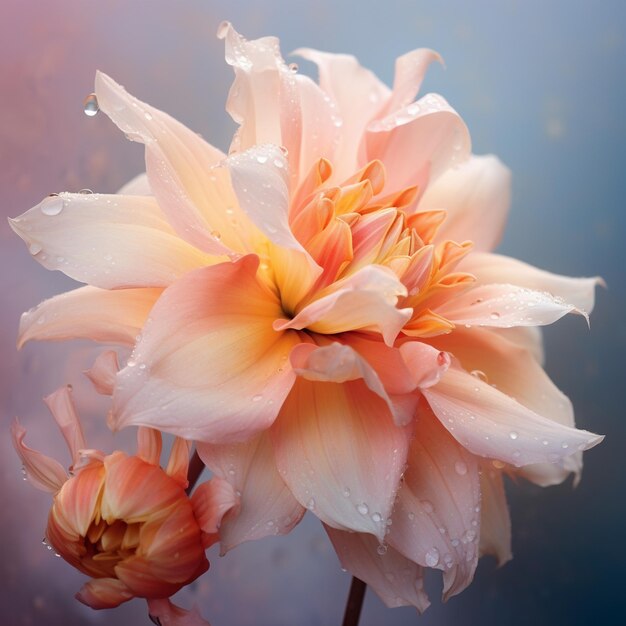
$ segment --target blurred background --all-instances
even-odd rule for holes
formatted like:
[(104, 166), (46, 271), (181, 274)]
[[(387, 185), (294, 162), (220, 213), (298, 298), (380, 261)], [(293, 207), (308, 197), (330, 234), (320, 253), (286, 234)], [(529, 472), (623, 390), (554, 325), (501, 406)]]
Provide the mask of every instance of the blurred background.
[[(501, 251), (547, 269), (569, 275), (602, 275), (610, 288), (600, 291), (589, 331), (580, 317), (563, 320), (546, 332), (548, 373), (573, 400), (580, 426), (607, 435), (605, 443), (585, 455), (583, 483), (542, 490), (525, 484), (509, 485), (515, 559), (498, 571), (492, 560), (482, 560), (472, 587), (442, 606), (437, 579), (427, 582), (434, 604), (421, 618), (411, 609), (387, 610), (371, 591), (367, 594), (361, 625), (495, 625), (619, 623), (626, 554), (624, 532), (625, 425), (622, 396), (625, 380), (622, 358), (626, 342), (624, 270), (626, 223), (624, 176), (626, 136), (626, 4), (618, 0), (599, 3), (552, 0), (451, 2), (414, 0), (283, 2), (186, 1), (86, 2), (82, 0), (3, 0), (0, 23), (0, 207), (3, 216), (17, 216), (49, 193), (84, 188), (111, 193), (143, 169), (143, 148), (127, 141), (103, 113), (90, 119), (82, 111), (83, 98), (92, 90), (95, 69), (103, 69), (140, 98), (168, 112), (224, 150), (235, 127), (223, 110), (232, 75), (215, 32), (220, 21), (228, 18), (248, 39), (272, 33), (280, 37), (284, 54), (302, 45), (352, 54), (390, 83), (395, 57), (415, 47), (433, 47), (444, 56), (447, 68), (431, 67), (424, 89), (443, 93), (471, 128), (475, 153), (496, 153), (514, 171), (513, 207)], [(3, 220), (0, 224), (1, 345), (0, 531), (0, 614), (4, 625), (147, 624), (145, 602), (135, 600), (112, 612), (93, 612), (72, 599), (85, 579), (41, 545), (50, 498), (24, 483), (7, 431), (16, 414), (30, 430), (29, 444), (59, 457), (66, 451), (40, 398), (65, 382), (73, 383), (86, 422), (88, 442), (104, 449), (124, 446), (125, 433), (112, 438), (103, 427), (104, 407), (83, 381), (81, 371), (89, 367), (97, 351), (88, 343), (28, 345), (18, 354), (14, 346), (19, 314), (47, 297), (73, 287), (71, 280), (40, 268)], [(290, 536), (240, 546), (223, 560), (210, 552), (211, 571), (178, 597), (185, 606), (197, 602), (213, 625), (339, 625), (351, 578), (342, 572), (318, 522), (308, 516)]]

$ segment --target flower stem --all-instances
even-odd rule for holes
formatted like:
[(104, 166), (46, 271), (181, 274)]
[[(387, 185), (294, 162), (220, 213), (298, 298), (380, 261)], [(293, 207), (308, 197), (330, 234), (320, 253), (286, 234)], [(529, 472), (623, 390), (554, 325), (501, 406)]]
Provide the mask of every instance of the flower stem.
[(342, 626), (358, 626), (359, 619), (366, 590), (366, 583), (355, 577), (353, 577), (346, 605)]
[(190, 461), (188, 471), (188, 486), (186, 490), (187, 495), (191, 495), (190, 494), (198, 479), (205, 467), (196, 450), (194, 453)]

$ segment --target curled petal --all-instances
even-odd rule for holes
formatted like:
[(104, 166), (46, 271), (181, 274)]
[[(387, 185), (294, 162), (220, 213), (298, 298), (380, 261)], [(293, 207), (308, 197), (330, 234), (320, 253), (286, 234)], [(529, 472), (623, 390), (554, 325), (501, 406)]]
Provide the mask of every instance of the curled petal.
[(154, 429), (140, 426), (137, 430), (137, 456), (146, 462), (156, 466), (159, 465), (162, 447), (162, 437), (160, 432)]
[(194, 607), (190, 612), (175, 605), (168, 599), (148, 599), (148, 609), (150, 617), (158, 619), (162, 626), (210, 626), (209, 622), (203, 619), (197, 607)]
[(214, 476), (210, 480), (203, 483), (196, 488), (191, 499), (195, 517), (202, 531), (210, 536), (214, 536), (220, 529), (224, 515), (230, 510), (237, 506), (239, 500), (231, 484), (218, 476)]
[(387, 406), (383, 400), (368, 390), (362, 380), (348, 381), (341, 384), (317, 382), (299, 378), (291, 391), (271, 432), (279, 472), (299, 502), (317, 515), (322, 521), (335, 528), (371, 533), (383, 540), (401, 474), (404, 468), (410, 436), (410, 428), (395, 426)]
[(335, 103), (339, 116), (342, 121), (341, 133), (333, 161), (335, 169), (335, 180), (342, 181), (347, 179), (358, 167), (366, 162), (365, 154), (361, 147), (361, 141), (365, 128), (387, 102), (391, 91), (369, 70), (361, 66), (356, 58), (350, 55), (328, 53), (310, 49), (298, 49), (293, 53), (317, 64), (319, 71), (319, 80), (321, 88)]
[(500, 283), (505, 282), (529, 289), (546, 293), (571, 305), (584, 314), (589, 314), (593, 311), (595, 296), (595, 286), (600, 285), (604, 286), (604, 282), (600, 277), (582, 278), (574, 278), (551, 273), (512, 258), (500, 255), (481, 253), (467, 255), (459, 267), (475, 276), (478, 284)]
[(491, 284), (471, 288), (449, 300), (435, 309), (436, 313), (456, 324), (467, 326), (483, 326), (505, 328), (517, 326), (534, 326), (551, 324), (570, 312), (581, 314), (587, 319), (587, 315), (584, 311), (577, 309), (575, 305), (551, 294), (509, 284)]
[[(469, 239), (473, 242), (475, 251), (491, 250), (497, 246), (500, 240), (510, 205), (511, 174), (509, 169), (505, 166), (494, 155), (478, 156), (472, 155), (468, 160), (445, 172), (428, 186), (419, 203), (419, 208), (425, 210), (444, 209), (447, 215), (437, 233), (437, 241), (455, 240), (462, 241)], [(516, 282), (506, 278), (503, 282)], [(501, 282), (499, 279), (487, 282)], [(472, 269), (465, 270), (472, 273)]]
[(497, 459), (518, 467), (536, 463), (556, 463), (580, 450), (588, 449), (601, 442), (604, 437), (563, 425), (541, 416), (483, 381), (456, 367), (451, 367), (436, 386), (423, 390), (424, 395), (440, 421), (460, 443), (473, 453), (480, 456)]
[(274, 420), (295, 378), (287, 362), (288, 352), (300, 341), (297, 333), (276, 333), (271, 324), (282, 312), (278, 298), (256, 278), (258, 259), (251, 255), (233, 263), (224, 263), (191, 272), (167, 289), (151, 312), (151, 321), (143, 330), (131, 359), (118, 376), (118, 383), (114, 394), (112, 426), (118, 428), (132, 424), (149, 426), (190, 439), (229, 442), (244, 439), (269, 426)]
[[(400, 395), (393, 395), (388, 393), (374, 368), (351, 347), (336, 342), (326, 346), (320, 347), (310, 344), (302, 344), (294, 348), (290, 356), (295, 373), (310, 381), (342, 383), (348, 381), (362, 379), (370, 390), (384, 400), (392, 414), (396, 425), (407, 425), (413, 418), (418, 399), (418, 395), (409, 393), (414, 390), (415, 386), (407, 388), (407, 393)], [(405, 366), (398, 374), (407, 378), (412, 377)], [(397, 359), (398, 364), (402, 367), (402, 359)]]
[(57, 196), (44, 198), (41, 203), (10, 222), (12, 228), (26, 243), (37, 261), (49, 270), (59, 270), (74, 279), (100, 288), (159, 287), (168, 285), (185, 272), (212, 262), (212, 258), (181, 239), (168, 223), (154, 198), (147, 196), (129, 196), (98, 194), (63, 193)]
[(76, 599), (93, 609), (101, 609), (114, 608), (134, 597), (132, 593), (126, 584), (116, 578), (95, 578), (87, 582), (76, 595)]
[[(146, 167), (150, 187), (159, 205), (172, 226), (184, 240), (206, 253), (219, 255), (247, 252), (247, 244), (242, 237), (245, 229), (240, 225), (246, 223), (245, 215), (239, 210), (226, 171), (216, 166), (226, 156), (168, 115), (140, 101), (132, 96), (105, 74), (99, 71), (96, 75), (96, 92), (100, 107), (131, 140), (144, 143), (146, 147)], [(239, 226), (232, 225), (235, 217)]]
[(170, 456), (166, 470), (166, 473), (182, 486), (186, 490), (188, 483), (187, 476), (189, 465), (189, 456), (191, 444), (190, 442), (177, 436), (172, 445)]
[(362, 533), (349, 533), (324, 525), (342, 565), (342, 567), (371, 587), (389, 608), (404, 606), (415, 606), (421, 614), (430, 604), (423, 588), (423, 569), (419, 565), (403, 556), (393, 548), (380, 543), (373, 535)]
[(38, 489), (52, 493), (56, 493), (60, 489), (67, 479), (67, 475), (62, 465), (53, 459), (28, 447), (23, 441), (27, 431), (20, 424), (16, 418), (11, 427), (11, 431), (14, 447), (22, 462), (26, 477)]
[[(304, 515), (304, 508), (293, 496), (278, 471), (271, 442), (266, 432), (245, 443), (229, 445), (218, 445), (203, 443), (198, 443), (198, 452), (205, 463), (215, 476), (229, 485), (236, 500), (236, 504), (222, 519), (220, 529), (221, 553), (223, 554), (245, 541), (259, 539), (266, 536), (288, 534)], [(221, 506), (227, 508), (233, 497), (227, 489), (219, 489), (223, 493)]]
[(406, 289), (390, 269), (379, 266), (367, 266), (341, 282), (334, 283), (332, 291), (307, 305), (290, 320), (278, 319), (274, 324), (275, 330), (294, 329), (306, 329), (324, 334), (334, 334), (354, 330), (374, 330), (380, 332), (388, 345), (392, 345), (397, 335), (412, 313), (412, 309), (396, 309), (399, 296), (406, 295)]
[(415, 185), (424, 190), (429, 181), (433, 180), (449, 167), (466, 159), (470, 153), (470, 139), (468, 130), (463, 121), (441, 96), (434, 94), (428, 94), (413, 104), (369, 124), (365, 137), (366, 154), (367, 160), (379, 159), (385, 166), (388, 176), (386, 188), (393, 192)]
[[(420, 48), (409, 52), (396, 59), (393, 90), (383, 114), (391, 113), (408, 105), (413, 101), (418, 93), (427, 70), (430, 64), (436, 60), (443, 65), (443, 60), (437, 52), (426, 48)], [(379, 112), (378, 117), (382, 117)]]
[(150, 310), (161, 293), (161, 289), (143, 289), (105, 290), (87, 286), (50, 298), (21, 316), (18, 335), (18, 349), (31, 340), (41, 340), (58, 341), (67, 339), (84, 338), (107, 343), (116, 343), (124, 345), (133, 345), (147, 317)]
[(408, 466), (393, 515), (393, 521), (388, 538), (389, 543), (405, 556), (423, 566), (441, 569), (444, 573), (444, 600), (460, 592), (471, 582), (478, 559), (478, 540), (480, 533), (480, 492), (477, 460), (450, 436), (426, 407), (417, 418), (416, 433), (409, 453)]
[(74, 403), (72, 396), (72, 388), (69, 386), (64, 386), (43, 399), (57, 423), (66, 442), (72, 458), (72, 463), (75, 464), (79, 462), (79, 450), (86, 448), (86, 446), (81, 424)]
[(115, 378), (119, 370), (119, 365), (116, 351), (109, 350), (101, 353), (96, 359), (92, 367), (83, 373), (89, 378), (98, 393), (105, 395), (112, 395), (115, 382)]

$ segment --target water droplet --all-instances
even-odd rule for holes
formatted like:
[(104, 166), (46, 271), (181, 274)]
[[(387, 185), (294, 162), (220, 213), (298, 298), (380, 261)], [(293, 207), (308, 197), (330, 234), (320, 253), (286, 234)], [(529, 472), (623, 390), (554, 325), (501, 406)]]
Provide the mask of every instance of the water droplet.
[(570, 445), (566, 442), (562, 442), (561, 444), (561, 448), (563, 449), (567, 449), (569, 446)]
[(367, 515), (369, 508), (367, 504), (363, 503), (360, 504), (356, 506), (357, 510), (361, 515)]
[(340, 118), (337, 117), (333, 119), (333, 125), (337, 128), (341, 128), (343, 125), (343, 120)]
[(467, 474), (468, 470), (467, 465), (463, 462), (458, 460), (455, 464), (455, 469), (456, 473), (462, 476)]
[(453, 547), (457, 547), (460, 543), (461, 542), (457, 539), (453, 539), (451, 542), (451, 544)]
[(501, 469), (505, 467), (505, 463), (499, 460), (496, 459), (492, 461), (493, 468), (494, 467), (498, 469)]
[(383, 543), (384, 544), (379, 544), (377, 548), (377, 554), (381, 556), (384, 556), (387, 552), (387, 545)]
[(255, 402), (259, 402), (263, 398), (262, 394), (257, 394), (252, 397), (252, 401)]
[(469, 543), (473, 542), (476, 538), (477, 534), (475, 530), (471, 529), (470, 529), (465, 532), (463, 539), (464, 543)]
[(258, 155), (257, 155), (256, 159), (258, 163), (263, 164), (267, 162), (268, 158), (268, 156), (266, 155), (260, 154)]
[(440, 557), (439, 550), (435, 547), (428, 549), (425, 555), (425, 561), (427, 566), (431, 567), (435, 567), (439, 562)]
[(547, 439), (543, 439), (542, 442), (543, 445), (545, 446), (549, 445), (549, 441)]
[(276, 158), (278, 159), (274, 159), (273, 164), (278, 168), (283, 168), (284, 166), (284, 162), (280, 159)]
[(55, 216), (61, 213), (64, 207), (64, 201), (61, 197), (56, 194), (51, 194), (42, 201), (40, 205), (40, 209), (43, 214), (49, 216)]
[(91, 93), (84, 99), (83, 104), (83, 110), (86, 116), (92, 117), (96, 115), (99, 110), (99, 106), (97, 97), (95, 93)]
[(431, 502), (427, 500), (421, 501), (421, 503), (423, 508), (426, 513), (432, 513), (433, 511), (433, 506)]
[(211, 235), (214, 239), (219, 240), (221, 239), (221, 234), (219, 231), (215, 230), (213, 231), (211, 231)]
[(494, 320), (498, 320), (500, 317), (500, 313), (496, 312), (492, 312), (490, 315), (490, 319)]
[(374, 513), (373, 513), (371, 517), (374, 522), (377, 523), (381, 522), (382, 521), (382, 517), (380, 513), (376, 512)]
[(138, 364), (140, 365), (138, 366), (140, 370), (145, 370), (147, 366), (146, 365), (145, 363), (140, 363), (142, 364)]
[(343, 491), (343, 496), (347, 498), (350, 497), (351, 493), (350, 489), (346, 487)]
[(312, 497), (307, 503), (307, 509), (312, 510), (310, 511), (314, 510), (315, 506), (315, 501)]
[(410, 520), (414, 520), (415, 518), (415, 514), (413, 512), (409, 512), (407, 516), (409, 519)]
[(290, 72), (296, 74), (299, 68), (297, 64), (295, 63), (290, 63), (288, 66), (288, 68)]
[(510, 438), (514, 440), (516, 440), (518, 437), (519, 436), (517, 432), (515, 431), (511, 431), (509, 434)]
[(144, 116), (147, 121), (151, 121), (153, 118), (153, 117), (147, 110), (145, 113), (144, 111)]
[(43, 249), (41, 245), (35, 242), (31, 242), (33, 243), (30, 243), (28, 249), (31, 255), (35, 255), (39, 254), (42, 250)]
[(93, 193), (92, 189), (84, 188), (82, 189), (80, 189), (78, 193), (80, 194), (87, 195), (92, 195)]
[(136, 363), (135, 359), (129, 358), (127, 362), (127, 367), (135, 367)]

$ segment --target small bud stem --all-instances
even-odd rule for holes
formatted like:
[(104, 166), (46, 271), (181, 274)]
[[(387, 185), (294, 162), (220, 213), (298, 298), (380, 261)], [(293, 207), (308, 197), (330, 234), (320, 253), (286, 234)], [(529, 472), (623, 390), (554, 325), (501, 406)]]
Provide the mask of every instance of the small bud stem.
[(366, 583), (355, 577), (353, 577), (346, 605), (342, 626), (358, 626), (360, 616), (366, 589)]

